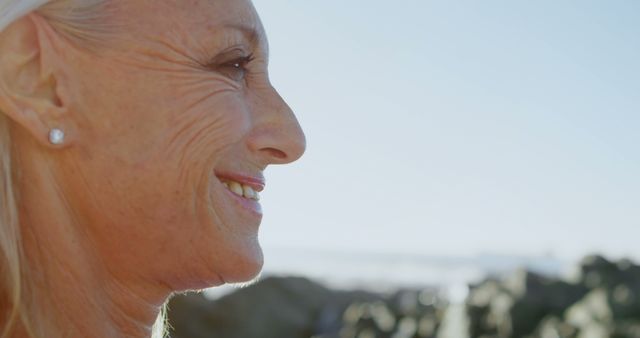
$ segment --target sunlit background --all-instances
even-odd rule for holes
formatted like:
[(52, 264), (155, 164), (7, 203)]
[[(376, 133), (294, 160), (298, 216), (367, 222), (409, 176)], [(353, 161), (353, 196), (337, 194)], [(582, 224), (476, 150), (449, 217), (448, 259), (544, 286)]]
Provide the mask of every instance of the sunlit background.
[(248, 287), (228, 286), (211, 289), (201, 296), (176, 297), (169, 306), (174, 338), (215, 337), (308, 338), (477, 338), (640, 337), (640, 264), (640, 231), (640, 0), (550, 0), (528, 1), (498, 0), (254, 0), (271, 42), (271, 80), (296, 113), (308, 137), (307, 155), (293, 165), (269, 168), (262, 201), (265, 212), (260, 234), (265, 256), (264, 274)]
[[(285, 272), (336, 279), (372, 278), (465, 280), (476, 274), (477, 262), (485, 267), (524, 261), (554, 270), (571, 263), (588, 253), (599, 252), (614, 258), (640, 256), (640, 2), (632, 0), (519, 1), (331, 0), (316, 1), (254, 0), (271, 42), (271, 80), (296, 113), (308, 137), (307, 155), (294, 165), (269, 169), (263, 204), (266, 213), (260, 233), (266, 259), (265, 272)], [(415, 268), (427, 261), (431, 269)]]

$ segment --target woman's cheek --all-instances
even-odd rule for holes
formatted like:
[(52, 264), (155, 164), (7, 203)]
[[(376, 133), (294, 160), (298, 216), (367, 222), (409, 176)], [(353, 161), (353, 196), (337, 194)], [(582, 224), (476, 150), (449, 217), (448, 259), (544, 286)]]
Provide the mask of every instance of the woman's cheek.
[(214, 166), (223, 159), (223, 155), (235, 146), (249, 130), (250, 124), (245, 104), (240, 100), (229, 97), (216, 100), (211, 100), (207, 106), (203, 106), (185, 113), (169, 126), (170, 130), (168, 137), (163, 138), (169, 142), (158, 149), (157, 155), (151, 165), (150, 171), (159, 166), (166, 168), (167, 179), (164, 184), (173, 184), (169, 191), (180, 191), (182, 196), (180, 198), (184, 201), (190, 201), (194, 198), (199, 200), (208, 198), (208, 187), (212, 178)]
[(233, 93), (212, 98), (206, 106), (195, 108), (197, 112), (190, 117), (186, 118), (183, 123), (177, 125), (191, 124), (186, 130), (189, 130), (187, 135), (180, 136), (173, 138), (186, 145), (188, 149), (184, 149), (185, 152), (212, 155), (223, 151), (230, 146), (241, 141), (249, 131), (251, 126), (249, 106), (243, 96), (237, 93)]

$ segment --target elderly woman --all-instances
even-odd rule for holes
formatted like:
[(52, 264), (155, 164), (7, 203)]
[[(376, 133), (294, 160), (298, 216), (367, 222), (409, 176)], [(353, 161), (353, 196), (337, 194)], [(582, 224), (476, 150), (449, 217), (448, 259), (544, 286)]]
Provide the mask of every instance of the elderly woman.
[(263, 263), (257, 235), (262, 215), (257, 194), (265, 187), (263, 172), (268, 165), (290, 163), (304, 153), (305, 138), (293, 113), (268, 81), (268, 49), (264, 31), (250, 0), (0, 0), (0, 337), (151, 337), (154, 322), (160, 322), (163, 303), (174, 292), (249, 280), (257, 275)]

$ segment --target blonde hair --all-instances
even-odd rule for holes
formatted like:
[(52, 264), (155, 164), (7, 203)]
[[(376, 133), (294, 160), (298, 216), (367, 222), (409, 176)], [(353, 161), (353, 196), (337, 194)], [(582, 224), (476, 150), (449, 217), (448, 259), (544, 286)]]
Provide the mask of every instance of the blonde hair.
[[(13, 170), (11, 160), (11, 150), (12, 146), (9, 130), (9, 121), (5, 114), (0, 111), (0, 305), (5, 303), (9, 306), (7, 314), (3, 313), (4, 309), (0, 308), (0, 319), (0, 323), (6, 326), (0, 328), (0, 338), (7, 338), (18, 325), (26, 330), (29, 337), (36, 338), (52, 336), (51, 328), (43, 327), (47, 321), (40, 317), (34, 300), (28, 298), (30, 283), (26, 270), (27, 262), (22, 247), (16, 199), (19, 192), (13, 188)], [(104, 38), (112, 33), (102, 18), (106, 0), (0, 0), (0, 33), (10, 24), (34, 10), (47, 19), (53, 27), (70, 39), (91, 48), (97, 43), (104, 42)], [(153, 337), (164, 337), (165, 313), (163, 308), (153, 328)]]

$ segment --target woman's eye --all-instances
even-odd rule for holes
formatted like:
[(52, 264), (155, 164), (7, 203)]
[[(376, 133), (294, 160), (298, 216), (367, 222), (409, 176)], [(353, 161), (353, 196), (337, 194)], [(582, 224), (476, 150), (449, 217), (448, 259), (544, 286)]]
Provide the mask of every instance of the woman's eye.
[(243, 81), (246, 75), (247, 71), (247, 67), (249, 63), (253, 60), (253, 56), (249, 54), (249, 56), (236, 59), (222, 64), (217, 67), (217, 70), (225, 76), (235, 81), (239, 82)]

